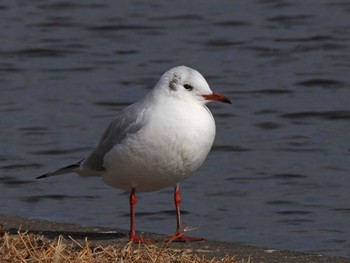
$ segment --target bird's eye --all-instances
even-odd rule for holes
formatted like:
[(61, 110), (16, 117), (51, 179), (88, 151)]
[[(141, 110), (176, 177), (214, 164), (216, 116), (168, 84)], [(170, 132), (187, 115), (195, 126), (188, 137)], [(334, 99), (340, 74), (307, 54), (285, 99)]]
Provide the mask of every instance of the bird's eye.
[(184, 84), (183, 86), (186, 90), (190, 91), (194, 89), (193, 88), (190, 84)]

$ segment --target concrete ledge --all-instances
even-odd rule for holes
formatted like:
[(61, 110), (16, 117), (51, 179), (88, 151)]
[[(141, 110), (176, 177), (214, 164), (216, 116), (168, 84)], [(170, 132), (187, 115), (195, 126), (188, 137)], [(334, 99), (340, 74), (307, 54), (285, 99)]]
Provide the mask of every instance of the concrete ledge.
[[(234, 243), (222, 242), (209, 240), (205, 240), (200, 242), (186, 243), (172, 243), (168, 246), (175, 249), (190, 249), (199, 255), (203, 254), (208, 258), (214, 257), (218, 259), (227, 255), (232, 255), (239, 259), (245, 260), (243, 262), (286, 263), (350, 263), (350, 259), (340, 257), (336, 257), (296, 252), (285, 250), (277, 250), (266, 248), (261, 248)], [(56, 238), (61, 235), (69, 239), (69, 235), (77, 241), (84, 241), (86, 236), (93, 247), (98, 244), (105, 246), (111, 245), (123, 247), (128, 241), (128, 231), (116, 228), (90, 227), (80, 225), (60, 223), (50, 221), (14, 216), (0, 215), (0, 225), (3, 225), (4, 230), (14, 234), (20, 229), (24, 232), (28, 230), (29, 232), (43, 235), (51, 239)], [(149, 233), (142, 233), (139, 234), (144, 237), (153, 239), (160, 244), (163, 242), (164, 235)]]

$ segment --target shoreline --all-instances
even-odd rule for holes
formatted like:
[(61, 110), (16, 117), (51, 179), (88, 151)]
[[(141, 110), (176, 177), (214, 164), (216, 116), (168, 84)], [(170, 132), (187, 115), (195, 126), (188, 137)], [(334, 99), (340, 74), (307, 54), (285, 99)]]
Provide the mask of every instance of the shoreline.
[[(214, 257), (218, 259), (228, 255), (234, 256), (238, 259), (244, 262), (251, 262), (278, 263), (282, 262), (289, 263), (310, 263), (317, 262), (324, 263), (328, 262), (337, 263), (350, 263), (350, 259), (342, 257), (323, 255), (285, 250), (257, 247), (235, 243), (207, 240), (190, 243), (182, 243), (174, 242), (168, 245), (172, 249), (190, 249), (199, 255), (203, 255), (207, 258)], [(78, 241), (84, 241), (87, 236), (91, 246), (101, 245), (106, 246), (111, 245), (119, 247), (125, 246), (128, 242), (128, 231), (123, 229), (113, 228), (84, 226), (76, 224), (60, 223), (46, 220), (6, 215), (0, 214), (0, 226), (3, 226), (3, 230), (12, 234), (16, 234), (19, 230), (22, 232), (28, 231), (30, 233), (43, 235), (49, 239), (53, 239), (57, 238), (61, 235), (69, 241), (70, 237)], [(139, 232), (144, 237), (154, 239), (157, 244), (162, 244), (165, 235), (145, 232)]]

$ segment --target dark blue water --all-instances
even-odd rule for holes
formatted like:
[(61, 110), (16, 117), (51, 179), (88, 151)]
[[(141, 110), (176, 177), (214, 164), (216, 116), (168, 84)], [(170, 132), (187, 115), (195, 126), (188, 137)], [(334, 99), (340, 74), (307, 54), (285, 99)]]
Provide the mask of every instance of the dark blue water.
[[(305, 251), (350, 257), (350, 145), (349, 141), (350, 99), (350, 5), (348, 1), (317, 0), (303, 1), (152, 1), (2, 1), (0, 6), (0, 213), (11, 214), (91, 225), (128, 227), (128, 194), (106, 186), (97, 178), (83, 178), (71, 175), (35, 182), (35, 176), (86, 157), (96, 144), (106, 126), (117, 111), (140, 98), (151, 89), (163, 72), (174, 66), (183, 64), (198, 69), (207, 79), (213, 90), (225, 94), (233, 101), (233, 105), (210, 105), (217, 122), (217, 137), (212, 151), (205, 164), (191, 177), (182, 183), (183, 219), (186, 226), (195, 229), (193, 234), (212, 239), (240, 242), (254, 245)], [(137, 229), (162, 233), (172, 233), (175, 227), (171, 188), (159, 192), (139, 195)]]

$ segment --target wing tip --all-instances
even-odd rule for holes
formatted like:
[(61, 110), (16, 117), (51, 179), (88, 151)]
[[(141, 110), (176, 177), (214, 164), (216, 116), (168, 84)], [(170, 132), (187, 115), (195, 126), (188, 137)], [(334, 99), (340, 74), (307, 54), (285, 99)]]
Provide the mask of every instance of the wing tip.
[(70, 165), (67, 166), (56, 170), (48, 173), (46, 173), (40, 176), (36, 177), (36, 179), (40, 179), (49, 177), (53, 176), (67, 173), (72, 172), (74, 172), (75, 169), (79, 168), (82, 163), (85, 160), (83, 159), (78, 162), (74, 164)]
[(37, 179), (40, 179), (48, 177), (47, 174), (42, 175), (35, 178)]

